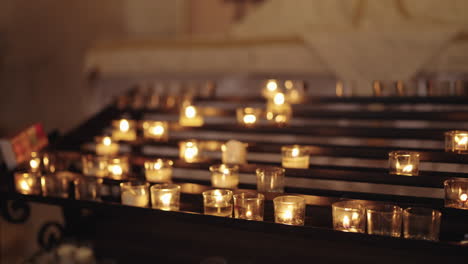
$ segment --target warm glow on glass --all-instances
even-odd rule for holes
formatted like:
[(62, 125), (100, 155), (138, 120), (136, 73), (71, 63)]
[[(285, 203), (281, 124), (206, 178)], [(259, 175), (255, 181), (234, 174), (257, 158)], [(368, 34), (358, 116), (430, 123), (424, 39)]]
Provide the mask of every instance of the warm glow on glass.
[(193, 106), (187, 106), (185, 109), (185, 113), (186, 117), (190, 118), (194, 118), (196, 116), (197, 112), (195, 107)]
[(279, 105), (283, 105), (285, 102), (285, 97), (283, 93), (279, 93), (275, 94), (273, 101), (274, 101), (274, 104)]
[(113, 165), (112, 164), (111, 169), (112, 174), (117, 175), (122, 175), (123, 173), (123, 171), (120, 165)]
[(35, 159), (31, 159), (30, 162), (30, 166), (32, 170), (33, 168), (33, 170), (38, 168), (39, 166), (39, 162)]
[(460, 134), (462, 135), (456, 135), (454, 138), (455, 142), (459, 145), (466, 145), (468, 142), (468, 135), (464, 134)]
[(26, 181), (21, 181), (20, 184), (21, 189), (27, 192), (30, 191), (30, 187)]
[(186, 147), (187, 147), (185, 152), (185, 156), (187, 159), (191, 159), (195, 158), (198, 154), (198, 147), (193, 144), (192, 142), (188, 142)]
[(286, 80), (284, 83), (286, 89), (292, 89), (293, 87), (293, 82), (290, 80)]
[(277, 90), (278, 87), (277, 82), (276, 80), (268, 80), (266, 87), (267, 89), (268, 90), (272, 92), (276, 90)]
[(346, 214), (343, 218), (343, 228), (348, 229), (350, 226), (350, 220), (348, 216)]
[(294, 148), (292, 151), (291, 155), (294, 157), (297, 157), (299, 154), (299, 149), (298, 148)]
[(247, 124), (254, 124), (256, 121), (256, 116), (252, 114), (248, 114), (244, 116), (243, 119), (244, 123)]
[(164, 127), (160, 125), (155, 126), (150, 128), (150, 133), (154, 135), (163, 135), (165, 130), (164, 131)]
[(112, 143), (112, 141), (110, 137), (104, 137), (103, 140), (103, 144), (106, 146), (110, 146)]
[(171, 193), (168, 193), (161, 195), (160, 200), (163, 206), (169, 206), (172, 198), (172, 194)]
[(465, 202), (467, 201), (468, 197), (468, 195), (465, 193), (464, 193), (460, 195), (460, 201)]
[(123, 119), (120, 122), (119, 126), (120, 130), (120, 131), (125, 132), (129, 131), (130, 127), (130, 125), (128, 121), (129, 120)]

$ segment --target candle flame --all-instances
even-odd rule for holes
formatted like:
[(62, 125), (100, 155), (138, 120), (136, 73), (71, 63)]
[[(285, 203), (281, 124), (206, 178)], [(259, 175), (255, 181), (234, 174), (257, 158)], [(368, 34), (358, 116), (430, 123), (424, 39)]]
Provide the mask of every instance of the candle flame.
[(285, 123), (287, 119), (285, 115), (277, 115), (275, 118), (275, 122), (278, 123)]
[(268, 90), (272, 92), (276, 90), (277, 88), (277, 84), (276, 80), (268, 80), (267, 85), (266, 84), (267, 90)]
[(346, 214), (343, 218), (343, 226), (346, 230), (347, 229), (350, 227), (350, 220), (348, 216)]
[(130, 126), (129, 122), (125, 119), (122, 119), (120, 122), (120, 126), (119, 124), (120, 129), (122, 132), (126, 132), (129, 131), (130, 127)]
[(246, 212), (246, 217), (248, 218), (252, 217), (252, 211), (248, 210)]
[(215, 190), (214, 193), (214, 195), (216, 202), (221, 202), (223, 201), (223, 197), (221, 191), (217, 190)]
[(404, 172), (409, 172), (407, 173), (412, 172), (413, 168), (413, 165), (409, 164), (409, 165), (404, 166), (402, 170)]
[(117, 175), (121, 175), (123, 174), (123, 170), (121, 166), (119, 165), (115, 165), (111, 167), (111, 170), (112, 174)]
[(163, 135), (164, 133), (164, 127), (160, 125), (155, 126), (151, 127), (150, 132), (151, 134), (156, 135)]
[(187, 159), (191, 159), (195, 158), (198, 154), (198, 148), (195, 146), (194, 146), (192, 142), (188, 142), (186, 146), (187, 146), (186, 150), (185, 151), (185, 156)]
[(293, 148), (291, 155), (294, 157), (298, 157), (299, 155), (299, 149), (297, 148)]
[(273, 102), (274, 100), (274, 104), (279, 105), (281, 105), (285, 103), (285, 97), (283, 93), (277, 93), (274, 97)]
[(106, 146), (110, 146), (112, 142), (111, 138), (109, 137), (104, 137), (103, 140), (103, 144)]
[(252, 114), (248, 114), (243, 117), (243, 122), (246, 124), (252, 124), (256, 122), (256, 116)]
[(196, 108), (193, 106), (187, 106), (185, 109), (185, 114), (187, 118), (194, 118), (196, 116), (197, 112)]
[(31, 159), (30, 161), (30, 165), (31, 169), (37, 169), (39, 166), (39, 162), (35, 159)]
[(154, 169), (159, 170), (162, 168), (162, 163), (159, 161), (157, 161), (154, 165)]
[(464, 193), (460, 195), (460, 199), (462, 202), (466, 202), (468, 199), (468, 195), (465, 193)]
[(288, 206), (284, 212), (283, 213), (282, 218), (287, 221), (292, 220), (293, 216), (293, 210), (292, 206)]
[(162, 195), (161, 194), (160, 199), (161, 203), (165, 206), (169, 206), (172, 198), (172, 194), (171, 193), (167, 193)]
[(20, 186), (22, 190), (29, 191), (30, 189), (30, 187), (27, 182), (23, 180), (23, 181), (20, 182)]
[(466, 135), (458, 135), (454, 137), (455, 142), (459, 145), (466, 145), (468, 142), (468, 136)]
[(290, 80), (286, 80), (284, 83), (286, 89), (288, 89), (288, 90), (293, 88), (293, 82)]

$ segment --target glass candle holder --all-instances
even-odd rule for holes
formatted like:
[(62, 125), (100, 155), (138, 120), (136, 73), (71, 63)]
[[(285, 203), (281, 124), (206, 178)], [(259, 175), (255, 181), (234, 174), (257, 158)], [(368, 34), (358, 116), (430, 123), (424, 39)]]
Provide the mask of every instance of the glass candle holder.
[(303, 226), (305, 222), (305, 210), (306, 206), (305, 199), (299, 196), (293, 196), (287, 195), (289, 196), (279, 196), (273, 199), (274, 205), (275, 223), (279, 223), (289, 225)]
[(232, 203), (232, 198), (233, 194), (232, 191), (228, 190), (215, 189), (213, 190), (206, 191), (202, 193), (204, 201), (204, 214), (225, 217), (231, 217), (233, 208)]
[(284, 83), (286, 99), (286, 101), (292, 104), (298, 104), (304, 101), (305, 97), (306, 97), (305, 90), (305, 84), (303, 81), (293, 80), (286, 80)]
[(134, 121), (129, 120), (125, 119), (120, 119), (122, 120), (116, 120), (112, 122), (113, 127), (112, 134), (112, 139), (118, 141), (132, 141), (136, 140), (137, 136), (136, 129), (136, 122)]
[(117, 158), (112, 158), (108, 160), (108, 168), (107, 166), (108, 172), (108, 177), (109, 177), (116, 180), (120, 180), (124, 178), (129, 172), (129, 162), (128, 157), (121, 157)]
[(226, 164), (246, 164), (247, 162), (247, 147), (248, 145), (239, 141), (234, 140), (230, 140), (221, 146), (222, 154), (222, 162)]
[(267, 104), (267, 108), (266, 119), (273, 123), (277, 126), (281, 127), (287, 125), (289, 122), (292, 116), (292, 109), (290, 105), (291, 104), (285, 103), (284, 94), (280, 93), (278, 93), (273, 101), (269, 101)]
[(401, 237), (402, 219), (403, 210), (398, 206), (393, 205), (389, 204), (376, 204), (366, 206), (367, 222), (367, 230), (368, 234), (397, 237)]
[(408, 176), (417, 176), (419, 173), (419, 159), (420, 155), (416, 152), (402, 151), (393, 151), (389, 153), (389, 173), (392, 174)]
[(174, 184), (157, 184), (150, 187), (151, 194), (152, 208), (169, 211), (178, 211), (180, 206), (180, 192), (181, 186)]
[(109, 158), (106, 156), (84, 155), (82, 157), (82, 171), (84, 175), (89, 176), (104, 177), (108, 175), (108, 162)]
[(38, 174), (32, 173), (15, 173), (14, 177), (15, 181), (15, 185), (17, 192), (27, 195), (39, 195), (41, 192), (41, 182), (40, 177)]
[(303, 146), (295, 145), (291, 145), (293, 146), (284, 146), (280, 149), (282, 149), (282, 166), (285, 168), (290, 168), (305, 169), (309, 168), (309, 162), (310, 158), (308, 150), (308, 148)]
[(136, 182), (125, 182), (120, 184), (121, 192), (121, 198), (122, 204), (127, 205), (141, 207), (148, 207), (149, 203), (149, 184), (145, 182), (146, 183)]
[(264, 215), (264, 195), (260, 193), (247, 192), (244, 192), (233, 195), (234, 203), (234, 217), (240, 219), (260, 221), (263, 221)]
[(55, 173), (57, 169), (58, 164), (58, 159), (56, 154), (48, 152), (42, 154), (42, 160), (41, 158), (43, 170), (47, 173)]
[(269, 192), (284, 193), (284, 177), (285, 169), (278, 167), (265, 167), (263, 168), (256, 168), (257, 187), (258, 192)]
[(144, 122), (143, 123), (143, 133), (145, 138), (152, 139), (159, 141), (167, 141), (169, 137), (169, 135), (168, 122), (164, 121), (146, 121)]
[(201, 150), (200, 146), (200, 142), (199, 142), (195, 140), (186, 140), (188, 141), (183, 141), (179, 142), (179, 157), (186, 162), (191, 163), (196, 162), (200, 160), (200, 154)]
[(99, 155), (106, 155), (108, 156), (117, 155), (119, 151), (119, 144), (112, 141), (113, 140), (109, 137), (97, 137), (95, 138), (96, 146), (96, 154)]
[(204, 122), (203, 117), (195, 106), (191, 105), (187, 105), (183, 107), (182, 107), (179, 120), (179, 124), (182, 126), (191, 127), (198, 127), (202, 126)]
[(29, 162), (29, 171), (33, 173), (37, 173), (41, 171), (41, 159), (39, 153), (35, 152), (31, 152), (31, 156)]
[(262, 109), (259, 108), (255, 108), (248, 107), (244, 108), (237, 108), (236, 110), (237, 122), (241, 125), (247, 127), (252, 127), (256, 125), (260, 119), (260, 117), (262, 113)]
[(454, 152), (460, 154), (468, 154), (468, 131), (462, 131), (457, 130), (453, 131), (449, 131), (445, 133), (445, 151), (448, 152)]
[(150, 182), (167, 182), (165, 183), (171, 182), (172, 176), (172, 171), (173, 161), (168, 159), (163, 159), (159, 158), (155, 160), (149, 160), (144, 162), (146, 180)]
[(100, 199), (100, 191), (103, 180), (92, 177), (85, 177), (81, 176), (83, 177), (78, 177), (74, 180), (75, 190), (75, 199), (82, 200), (99, 201)]
[(444, 181), (445, 199), (445, 206), (448, 207), (468, 210), (468, 179), (464, 178), (455, 178)]
[(269, 99), (269, 98), (273, 98), (276, 93), (278, 92), (279, 88), (278, 81), (274, 79), (270, 79), (266, 81), (265, 81), (263, 85), (262, 93), (263, 97)]
[(335, 230), (347, 232), (364, 233), (365, 231), (365, 222), (366, 218), (364, 206), (360, 203), (356, 201), (340, 201), (332, 204), (333, 228)]
[(422, 208), (414, 207), (405, 209), (403, 213), (404, 234), (404, 238), (410, 239), (414, 239), (427, 240), (437, 241), (439, 237), (441, 217), (442, 213), (439, 211), (427, 208)]
[(69, 194), (70, 187), (70, 183), (74, 181), (79, 175), (68, 171), (61, 171), (54, 174), (43, 175), (41, 178), (42, 195), (47, 196), (52, 196), (57, 197), (68, 198)]
[(208, 168), (211, 172), (211, 180), (212, 186), (217, 188), (236, 189), (239, 183), (239, 173), (238, 175), (239, 167), (236, 165), (232, 165), (221, 164), (217, 165), (213, 165)]

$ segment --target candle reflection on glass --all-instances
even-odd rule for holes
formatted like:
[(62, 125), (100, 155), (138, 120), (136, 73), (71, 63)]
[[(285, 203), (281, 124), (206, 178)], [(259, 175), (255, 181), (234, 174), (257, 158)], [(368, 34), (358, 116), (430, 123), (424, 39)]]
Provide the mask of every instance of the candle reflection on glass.
[(15, 186), (18, 193), (29, 195), (36, 195), (40, 194), (41, 189), (41, 185), (40, 176), (36, 174), (32, 173), (15, 173), (14, 180), (15, 178)]
[(304, 225), (305, 221), (305, 210), (306, 206), (305, 199), (299, 196), (293, 196), (290, 195), (286, 196), (279, 196), (273, 199), (274, 204), (275, 218), (275, 222), (288, 225), (295, 225), (299, 226)]
[(445, 151), (448, 152), (454, 152), (460, 154), (468, 154), (468, 131), (460, 131), (457, 130), (453, 131), (449, 131), (445, 133)]
[(180, 159), (185, 160), (185, 162), (191, 163), (196, 162), (200, 159), (200, 151), (199, 142), (195, 140), (189, 140), (185, 141), (179, 142), (179, 155)]
[(445, 181), (444, 180), (445, 202), (445, 206), (448, 207), (468, 210), (468, 179), (464, 178), (453, 178)]
[(174, 184), (157, 184), (150, 187), (151, 193), (152, 208), (169, 211), (178, 211), (180, 206), (180, 192), (181, 186)]
[(365, 219), (366, 221), (365, 212), (365, 208), (362, 204), (357, 201), (340, 201), (332, 204), (333, 225), (334, 229), (341, 231), (348, 232), (365, 233)]
[(415, 152), (405, 151), (393, 151), (389, 153), (389, 170), (390, 174), (402, 175), (407, 176), (417, 176), (419, 173), (419, 153)]

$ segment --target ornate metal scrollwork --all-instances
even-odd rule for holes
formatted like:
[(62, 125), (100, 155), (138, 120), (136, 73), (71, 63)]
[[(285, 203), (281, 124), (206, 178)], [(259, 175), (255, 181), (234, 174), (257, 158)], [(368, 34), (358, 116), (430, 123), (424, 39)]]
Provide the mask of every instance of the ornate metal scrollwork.
[(26, 201), (22, 200), (10, 200), (2, 199), (0, 202), (1, 208), (1, 212), (3, 216), (8, 222), (15, 223), (23, 223), (29, 218), (31, 210), (29, 205)]
[(60, 223), (50, 221), (52, 222), (46, 222), (40, 229), (38, 233), (37, 240), (38, 243), (41, 248), (47, 251), (50, 250), (56, 246), (63, 240), (64, 234), (64, 228)]

